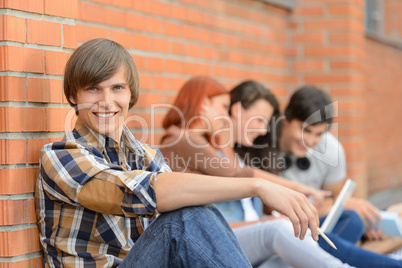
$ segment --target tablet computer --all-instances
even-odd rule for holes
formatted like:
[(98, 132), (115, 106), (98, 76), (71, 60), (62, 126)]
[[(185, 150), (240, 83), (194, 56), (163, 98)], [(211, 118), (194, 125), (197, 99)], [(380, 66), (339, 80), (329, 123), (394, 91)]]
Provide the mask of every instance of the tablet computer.
[(335, 202), (323, 223), (322, 224), (320, 228), (324, 233), (328, 233), (332, 232), (332, 231), (339, 219), (344, 209), (345, 205), (348, 201), (355, 189), (356, 185), (356, 183), (350, 179), (347, 179), (342, 189)]

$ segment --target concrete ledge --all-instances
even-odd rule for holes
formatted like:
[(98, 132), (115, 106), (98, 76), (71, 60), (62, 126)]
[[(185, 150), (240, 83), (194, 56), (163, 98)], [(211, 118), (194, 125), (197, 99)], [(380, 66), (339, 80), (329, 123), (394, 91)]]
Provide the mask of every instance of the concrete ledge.
[(384, 209), (394, 204), (398, 203), (402, 203), (402, 186), (398, 186), (400, 187), (396, 187), (389, 189), (385, 190), (374, 193), (368, 196), (368, 200), (377, 207), (381, 209)]

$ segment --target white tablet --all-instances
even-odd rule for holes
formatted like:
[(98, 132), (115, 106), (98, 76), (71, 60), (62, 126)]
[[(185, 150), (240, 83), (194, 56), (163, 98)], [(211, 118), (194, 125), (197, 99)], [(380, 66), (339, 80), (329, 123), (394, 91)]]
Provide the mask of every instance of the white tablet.
[(332, 231), (339, 219), (344, 209), (345, 204), (347, 203), (352, 194), (355, 189), (356, 185), (356, 183), (350, 179), (347, 179), (342, 189), (335, 202), (326, 218), (320, 228), (324, 233), (328, 233), (332, 232)]

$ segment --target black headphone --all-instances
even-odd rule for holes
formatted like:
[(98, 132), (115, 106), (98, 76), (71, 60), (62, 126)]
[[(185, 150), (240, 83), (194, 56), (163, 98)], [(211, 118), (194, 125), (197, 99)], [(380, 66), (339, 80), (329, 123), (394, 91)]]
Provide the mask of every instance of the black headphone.
[[(310, 161), (307, 157), (303, 157), (301, 158), (297, 158), (296, 160), (296, 164), (299, 169), (304, 171), (305, 170), (309, 169), (310, 165), (311, 165)], [(287, 155), (284, 156), (285, 162), (284, 170), (287, 170), (292, 165), (292, 161), (290, 157)]]

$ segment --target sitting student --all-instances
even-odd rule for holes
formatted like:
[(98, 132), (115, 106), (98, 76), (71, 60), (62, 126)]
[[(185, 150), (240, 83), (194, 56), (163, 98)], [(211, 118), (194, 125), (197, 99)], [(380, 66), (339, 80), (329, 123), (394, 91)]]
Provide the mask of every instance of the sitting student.
[[(402, 261), (395, 260), (383, 255), (364, 250), (354, 245), (357, 239), (361, 237), (363, 224), (352, 211), (343, 216), (335, 229), (335, 233), (328, 234), (328, 236), (334, 243), (339, 250), (334, 250), (328, 246), (326, 242), (321, 239), (319, 241), (320, 246), (344, 262), (357, 267), (401, 267)], [(247, 164), (251, 164), (265, 170), (281, 170), (283, 165), (275, 166), (264, 165), (263, 162), (278, 163), (279, 149), (283, 149), (281, 141), (286, 127), (278, 124), (279, 112), (277, 101), (272, 101), (275, 112), (276, 118), (273, 117), (269, 125), (269, 131), (266, 135), (256, 138), (252, 146), (241, 139), (237, 139), (236, 153), (242, 157)], [(261, 96), (269, 94), (268, 90), (258, 83), (253, 81), (247, 81), (235, 87), (231, 92), (231, 114), (234, 128), (242, 128), (245, 120), (250, 120), (249, 117), (258, 115), (258, 111), (252, 114), (245, 112), (250, 109), (252, 103)], [(293, 174), (294, 178), (298, 178), (299, 173), (301, 178), (310, 178), (299, 171)], [(244, 118), (238, 118), (236, 110), (241, 109), (247, 110), (240, 113)], [(317, 99), (312, 96), (309, 96), (309, 101), (316, 100), (312, 103), (317, 103)], [(301, 132), (302, 126), (293, 130)], [(314, 174), (318, 172), (317, 170), (309, 175), (315, 178)], [(264, 90), (267, 93), (259, 93)], [(292, 144), (296, 147), (297, 143)], [(256, 159), (262, 159), (257, 162)], [(350, 233), (345, 235), (348, 231)]]
[[(174, 107), (169, 110), (163, 122), (166, 132), (162, 139), (162, 144), (160, 148), (174, 171), (187, 172), (216, 176), (227, 176), (252, 177), (256, 174), (264, 174), (267, 179), (273, 177), (279, 181), (283, 180), (265, 172), (247, 166), (241, 167), (238, 162), (233, 161), (223, 155), (233, 153), (233, 149), (220, 146), (222, 136), (220, 130), (224, 124), (223, 118), (228, 115), (230, 97), (227, 90), (220, 84), (211, 78), (203, 76), (197, 76), (187, 81), (181, 89), (174, 103)], [(324, 251), (311, 239), (300, 241), (294, 238), (291, 231), (292, 227), (289, 219), (261, 219), (262, 205), (259, 199), (253, 198), (217, 204), (228, 221), (236, 221), (231, 223), (235, 234), (249, 259), (253, 267), (300, 267), (346, 267), (341, 262)], [(250, 110), (264, 113), (265, 123), (272, 116), (273, 108), (268, 100), (260, 99)], [(266, 124), (258, 125), (251, 123), (250, 128), (259, 128), (258, 135), (264, 134), (266, 130)], [(248, 213), (244, 213), (243, 207), (249, 207)], [(244, 223), (245, 218), (252, 222)]]
[[(250, 267), (249, 262), (228, 225), (214, 206), (197, 206), (218, 202), (257, 196), (266, 204), (291, 218), (295, 235), (303, 239), (310, 224), (314, 239), (318, 239), (317, 231), (318, 219), (317, 211), (303, 195), (262, 179), (252, 178), (231, 178), (190, 174), (172, 173), (158, 150), (135, 139), (124, 123), (129, 110), (137, 101), (139, 86), (137, 70), (131, 56), (121, 45), (106, 39), (94, 39), (83, 44), (71, 56), (66, 66), (64, 80), (64, 92), (68, 101), (75, 108), (78, 119), (73, 131), (66, 131), (62, 141), (45, 145), (41, 150), (40, 161), (40, 171), (35, 190), (35, 205), (46, 267), (243, 267)], [(159, 217), (157, 211), (162, 213)]]
[[(329, 95), (313, 86), (306, 86), (297, 90), (292, 96), (285, 110), (285, 116), (279, 141), (280, 150), (285, 153), (289, 164), (281, 173), (284, 177), (294, 181), (298, 181), (317, 189), (323, 188), (332, 192), (335, 197), (339, 194), (346, 179), (346, 162), (344, 150), (342, 146), (336, 138), (328, 131), (331, 125), (333, 117), (333, 109), (332, 101)], [(373, 238), (380, 234), (368, 223), (377, 224), (380, 217), (378, 209), (362, 198), (351, 197), (346, 207), (357, 212), (361, 217), (368, 231), (368, 235)], [(306, 162), (305, 167), (295, 164), (290, 164), (299, 161)], [(349, 231), (348, 238), (352, 235)]]

